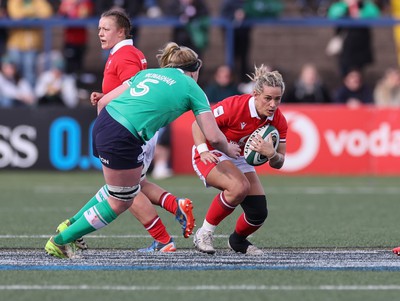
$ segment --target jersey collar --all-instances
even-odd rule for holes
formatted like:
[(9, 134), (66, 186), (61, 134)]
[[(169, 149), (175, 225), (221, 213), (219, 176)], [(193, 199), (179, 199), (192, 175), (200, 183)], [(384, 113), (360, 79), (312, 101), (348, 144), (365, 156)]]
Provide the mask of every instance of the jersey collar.
[[(252, 118), (256, 118), (261, 119), (258, 114), (255, 105), (255, 99), (253, 95), (249, 100), (248, 105), (249, 103), (249, 106), (250, 114)], [(273, 117), (274, 115), (271, 116), (266, 118), (266, 120), (273, 120)]]
[(124, 40), (123, 40), (119, 42), (111, 49), (110, 53), (113, 54), (122, 47), (128, 45), (133, 46), (133, 40), (131, 39), (126, 39)]

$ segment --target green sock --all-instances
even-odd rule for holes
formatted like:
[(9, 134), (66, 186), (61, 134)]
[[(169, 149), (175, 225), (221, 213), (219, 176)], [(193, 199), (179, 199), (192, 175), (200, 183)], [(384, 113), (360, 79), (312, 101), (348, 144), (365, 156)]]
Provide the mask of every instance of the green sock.
[(100, 202), (106, 201), (108, 197), (109, 193), (108, 195), (107, 185), (104, 185), (103, 187), (99, 189), (95, 196), (94, 196), (81, 208), (79, 212), (69, 219), (71, 225), (77, 221), (84, 213), (86, 211)]
[(93, 207), (88, 209), (75, 223), (70, 226), (65, 230), (54, 237), (54, 241), (56, 244), (63, 245), (71, 242), (85, 235), (104, 227), (110, 223), (117, 218), (117, 214), (111, 208), (107, 201), (99, 203)]

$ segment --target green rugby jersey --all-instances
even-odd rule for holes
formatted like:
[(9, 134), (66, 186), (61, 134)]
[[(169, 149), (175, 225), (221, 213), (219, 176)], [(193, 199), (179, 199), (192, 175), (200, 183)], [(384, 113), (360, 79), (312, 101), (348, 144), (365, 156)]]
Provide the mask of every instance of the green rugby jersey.
[(150, 69), (144, 70), (138, 73), (128, 81), (129, 88), (116, 98), (111, 101), (106, 107), (107, 112), (118, 122), (128, 129), (133, 135), (145, 141), (150, 140), (159, 129), (167, 125), (176, 119), (184, 113), (190, 110), (196, 115), (211, 111), (208, 100), (204, 92), (192, 78), (184, 74), (182, 70), (174, 68), (162, 68), (158, 69)]

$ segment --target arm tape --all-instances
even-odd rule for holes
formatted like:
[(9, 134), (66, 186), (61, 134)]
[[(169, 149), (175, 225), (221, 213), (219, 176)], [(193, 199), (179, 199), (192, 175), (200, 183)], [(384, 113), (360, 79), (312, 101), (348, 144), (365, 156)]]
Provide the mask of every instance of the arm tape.
[(209, 151), (208, 147), (206, 143), (202, 143), (200, 144), (196, 147), (199, 154), (203, 153), (204, 152)]

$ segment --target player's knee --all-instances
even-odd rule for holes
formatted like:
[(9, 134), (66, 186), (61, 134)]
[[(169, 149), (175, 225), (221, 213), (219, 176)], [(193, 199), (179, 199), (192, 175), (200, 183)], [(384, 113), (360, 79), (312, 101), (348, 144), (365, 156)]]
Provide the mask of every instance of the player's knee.
[(125, 187), (121, 186), (107, 185), (107, 187), (109, 195), (116, 199), (120, 201), (126, 202), (130, 202), (131, 201), (139, 194), (140, 190), (140, 184), (137, 184), (137, 185)]
[(250, 189), (250, 184), (246, 177), (244, 179), (240, 181), (236, 181), (231, 184), (233, 184), (230, 189), (233, 196), (234, 194), (236, 200), (241, 200), (245, 199)]
[(265, 195), (253, 195), (251, 196), (247, 196), (244, 200), (241, 205), (244, 211), (246, 219), (250, 224), (255, 225), (262, 225), (268, 216), (268, 212), (267, 203)]
[(267, 208), (265, 208), (261, 211), (255, 212), (250, 212), (249, 214), (245, 213), (246, 218), (249, 223), (253, 225), (260, 225), (264, 223), (267, 218), (268, 214), (268, 212)]

